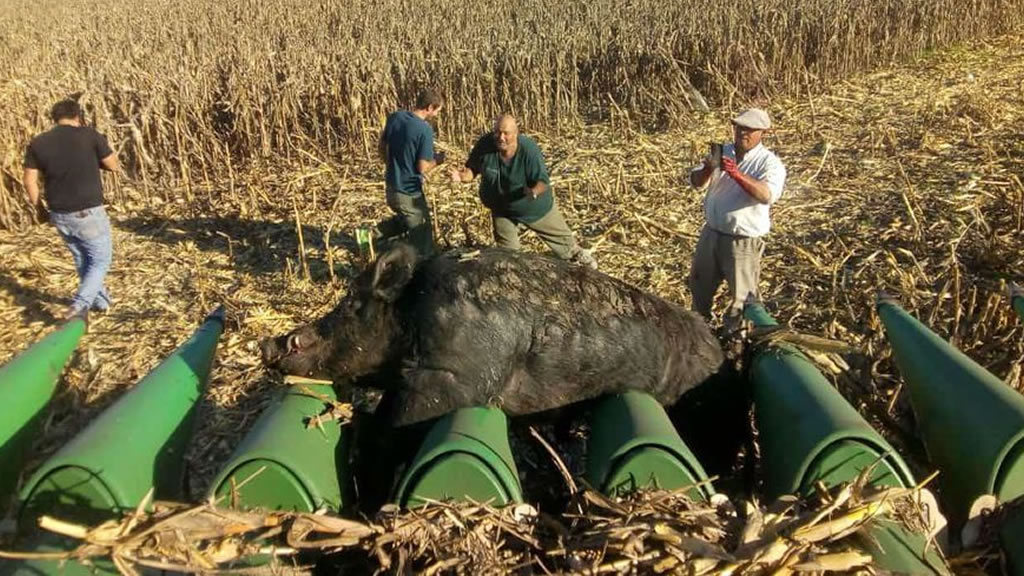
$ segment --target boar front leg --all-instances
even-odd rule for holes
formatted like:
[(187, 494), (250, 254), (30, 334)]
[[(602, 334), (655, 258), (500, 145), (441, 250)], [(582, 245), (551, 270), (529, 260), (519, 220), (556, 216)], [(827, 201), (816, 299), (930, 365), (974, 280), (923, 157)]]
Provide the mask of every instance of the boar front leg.
[(483, 403), (487, 399), (480, 399), (476, 387), (462, 381), (451, 371), (440, 369), (417, 368), (406, 372), (404, 385), (396, 393), (396, 399), (392, 412), (392, 420), (396, 426), (403, 426), (439, 417), (458, 408), (468, 407)]

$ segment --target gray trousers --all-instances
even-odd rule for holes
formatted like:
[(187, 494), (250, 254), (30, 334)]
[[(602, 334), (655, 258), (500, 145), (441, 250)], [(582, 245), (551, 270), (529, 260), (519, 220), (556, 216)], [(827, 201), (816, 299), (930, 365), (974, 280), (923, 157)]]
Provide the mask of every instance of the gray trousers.
[(569, 260), (577, 256), (581, 249), (576, 242), (575, 237), (565, 221), (557, 205), (553, 205), (551, 210), (536, 222), (525, 222), (502, 216), (492, 214), (492, 221), (495, 241), (498, 246), (516, 250), (520, 250), (519, 233), (521, 229), (528, 229), (534, 231), (542, 241), (546, 243), (558, 258)]
[(727, 283), (731, 300), (729, 315), (734, 321), (741, 317), (744, 304), (748, 297), (759, 299), (758, 287), (760, 270), (760, 263), (765, 244), (761, 238), (742, 237), (721, 233), (705, 225), (698, 240), (691, 268), (689, 283), (693, 299), (693, 310), (710, 319), (714, 294), (724, 279)]
[(425, 257), (433, 254), (434, 246), (430, 213), (425, 197), (422, 193), (417, 195), (409, 195), (388, 189), (386, 193), (386, 200), (388, 205), (396, 215), (380, 223), (377, 228), (383, 238), (393, 237), (407, 233), (409, 242), (417, 251), (420, 255)]

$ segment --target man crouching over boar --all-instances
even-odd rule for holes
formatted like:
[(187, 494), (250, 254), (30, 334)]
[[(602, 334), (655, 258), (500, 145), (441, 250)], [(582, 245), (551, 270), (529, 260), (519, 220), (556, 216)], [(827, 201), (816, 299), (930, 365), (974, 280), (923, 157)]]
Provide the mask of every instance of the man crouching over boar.
[(405, 244), (386, 253), (354, 280), (348, 295), (326, 316), (289, 334), (261, 342), (264, 363), (285, 373), (333, 380), (337, 384), (350, 383), (367, 376), (386, 384), (392, 423), (401, 426), (435, 418), (459, 408), (495, 404), (512, 416), (539, 412), (625, 390), (641, 390), (667, 406), (716, 372), (724, 360), (720, 345), (700, 316), (590, 268), (547, 257), (494, 248), (473, 252), (449, 253), (422, 260)]

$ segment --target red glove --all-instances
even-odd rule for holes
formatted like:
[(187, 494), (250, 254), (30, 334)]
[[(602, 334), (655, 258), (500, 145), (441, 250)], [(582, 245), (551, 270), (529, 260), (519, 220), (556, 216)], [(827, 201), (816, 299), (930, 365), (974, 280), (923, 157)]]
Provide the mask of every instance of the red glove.
[(735, 159), (728, 157), (723, 157), (721, 160), (721, 168), (723, 172), (731, 177), (735, 180), (738, 177), (739, 173), (738, 167)]

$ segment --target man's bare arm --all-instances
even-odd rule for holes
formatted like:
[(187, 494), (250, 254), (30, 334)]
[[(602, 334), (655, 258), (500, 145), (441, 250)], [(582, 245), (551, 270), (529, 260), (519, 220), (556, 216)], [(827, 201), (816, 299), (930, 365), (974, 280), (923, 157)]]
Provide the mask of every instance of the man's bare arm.
[(111, 172), (115, 173), (119, 173), (120, 169), (120, 164), (116, 152), (110, 154), (106, 157), (100, 160), (100, 164), (102, 168)]
[(745, 192), (760, 203), (765, 204), (771, 203), (772, 195), (767, 183), (765, 181), (757, 180), (746, 174), (740, 173), (738, 177), (733, 178)]
[(29, 197), (30, 203), (35, 211), (35, 218), (37, 222), (42, 223), (48, 220), (49, 216), (48, 212), (42, 201), (39, 184), (39, 170), (34, 168), (25, 168), (23, 176), (23, 182)]
[(422, 174), (426, 174), (436, 166), (437, 162), (434, 160), (418, 160), (416, 166), (418, 173)]
[(40, 198), (41, 199), (39, 183), (39, 170), (32, 168), (24, 168), (23, 182), (28, 195), (30, 204), (35, 208), (41, 204)]
[(772, 197), (771, 190), (766, 182), (740, 172), (734, 160), (727, 158), (723, 160), (723, 171), (729, 176), (750, 196), (762, 204), (770, 204)]

